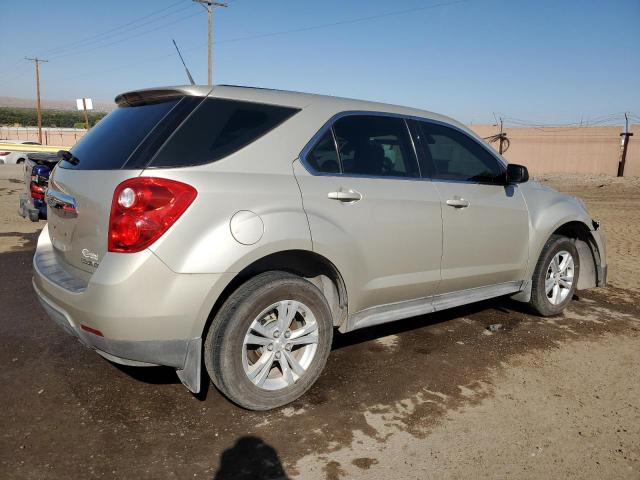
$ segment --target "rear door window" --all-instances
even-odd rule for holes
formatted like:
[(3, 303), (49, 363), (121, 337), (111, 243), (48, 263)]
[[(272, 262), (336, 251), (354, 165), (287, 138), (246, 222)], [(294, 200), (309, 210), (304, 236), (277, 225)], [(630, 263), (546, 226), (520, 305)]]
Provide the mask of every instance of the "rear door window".
[(281, 106), (232, 100), (208, 98), (201, 104), (169, 140), (151, 163), (150, 167), (181, 167), (209, 163), (225, 157), (250, 144), (276, 127), (300, 110)]
[(180, 99), (173, 99), (169, 101), (133, 106), (122, 106), (115, 109), (94, 126), (70, 151), (79, 162), (75, 165), (65, 161), (61, 161), (61, 167), (83, 170), (106, 170), (122, 168), (135, 150), (160, 121), (176, 106)]
[(403, 118), (374, 115), (349, 115), (337, 120), (333, 126), (344, 174), (351, 174), (381, 177), (419, 177), (419, 170), (407, 128)]

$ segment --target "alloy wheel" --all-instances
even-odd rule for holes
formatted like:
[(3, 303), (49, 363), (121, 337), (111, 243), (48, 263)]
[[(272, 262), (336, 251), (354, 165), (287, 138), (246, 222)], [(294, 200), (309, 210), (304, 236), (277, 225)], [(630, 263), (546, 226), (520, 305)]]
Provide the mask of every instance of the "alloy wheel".
[(568, 252), (563, 250), (555, 254), (548, 267), (545, 278), (545, 291), (547, 298), (551, 304), (556, 305), (560, 304), (564, 302), (572, 288), (574, 280), (575, 265), (572, 255)]
[(242, 356), (244, 372), (254, 385), (265, 390), (278, 390), (290, 386), (304, 376), (314, 359), (318, 344), (318, 324), (311, 310), (301, 302), (293, 300), (282, 300), (267, 307), (254, 319), (244, 338)]

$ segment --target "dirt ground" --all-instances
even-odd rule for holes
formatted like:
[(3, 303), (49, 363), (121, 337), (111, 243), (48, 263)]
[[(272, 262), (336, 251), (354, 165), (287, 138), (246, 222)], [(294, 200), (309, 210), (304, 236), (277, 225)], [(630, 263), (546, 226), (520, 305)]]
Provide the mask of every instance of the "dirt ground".
[[(31, 259), (40, 225), (22, 219), (16, 214), (19, 168), (0, 166), (0, 377), (0, 478), (120, 478), (299, 479), (556, 478), (640, 478), (640, 203), (640, 180), (602, 177), (549, 176), (541, 181), (584, 199), (595, 219), (600, 220), (607, 236), (610, 286), (581, 293), (563, 316), (545, 320), (531, 315), (519, 304), (504, 298), (337, 336), (325, 373), (305, 396), (287, 407), (265, 413), (247, 412), (229, 403), (212, 386), (203, 401), (189, 394), (168, 368), (137, 369), (114, 366), (66, 335), (44, 316), (31, 288)], [(492, 334), (486, 326), (500, 322), (505, 328)]]

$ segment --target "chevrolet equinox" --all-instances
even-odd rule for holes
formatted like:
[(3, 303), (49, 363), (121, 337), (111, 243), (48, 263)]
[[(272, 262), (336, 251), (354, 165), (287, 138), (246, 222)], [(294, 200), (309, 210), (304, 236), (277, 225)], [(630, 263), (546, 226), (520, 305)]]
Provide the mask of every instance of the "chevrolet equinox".
[(34, 288), (47, 314), (69, 333), (110, 361), (133, 366), (170, 365), (188, 389), (199, 393), (203, 366), (216, 387), (239, 406), (260, 411), (287, 404), (302, 395), (319, 377), (330, 352), (334, 330), (345, 332), (500, 296), (512, 296), (544, 316), (561, 313), (577, 290), (605, 285), (607, 272), (603, 237), (582, 202), (529, 180), (526, 167), (508, 163), (465, 126), (447, 117), (417, 109), (317, 95), (233, 86), (187, 86), (133, 91), (117, 96), (117, 107), (69, 151), (62, 151), (45, 195), (50, 217), (40, 236), (34, 258)]

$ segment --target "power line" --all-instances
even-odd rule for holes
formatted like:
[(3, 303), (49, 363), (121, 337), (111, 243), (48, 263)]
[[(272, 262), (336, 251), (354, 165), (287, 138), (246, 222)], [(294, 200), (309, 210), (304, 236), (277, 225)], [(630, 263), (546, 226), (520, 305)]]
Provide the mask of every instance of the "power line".
[(213, 42), (215, 44), (229, 43), (270, 37), (303, 32), (319, 29), (345, 25), (373, 20), (392, 16), (396, 16), (421, 11), (470, 2), (474, 0), (455, 0), (453, 1), (437, 3), (426, 6), (388, 12), (381, 14), (355, 18), (335, 22), (320, 24), (288, 30), (245, 36)]
[(545, 129), (553, 129), (555, 132), (577, 130), (589, 127), (598, 126), (603, 126), (620, 123), (623, 116), (624, 116), (624, 112), (617, 112), (596, 117), (585, 121), (564, 123), (539, 123), (508, 116), (503, 116), (504, 120), (508, 123), (515, 126), (533, 128), (541, 131), (545, 131)]
[[(422, 7), (387, 12), (381, 14), (355, 18), (334, 22), (314, 25), (293, 29), (239, 37), (212, 42), (214, 44), (230, 43), (264, 38), (305, 32), (308, 31), (368, 21), (387, 17), (400, 15), (469, 2), (474, 0), (452, 0), (454, 1), (436, 3)], [(89, 52), (90, 51), (123, 42), (127, 40), (151, 33), (174, 23), (188, 19), (196, 15), (191, 15), (175, 21), (167, 23), (139, 34), (125, 38), (89, 49), (65, 54), (55, 55), (51, 58), (60, 58)], [(168, 57), (173, 55), (173, 53), (168, 53), (161, 56), (150, 58), (121, 67), (116, 67), (106, 70), (95, 72), (92, 74), (97, 74), (137, 65), (144, 63), (148, 63), (158, 59)], [(188, 51), (199, 49), (207, 44), (199, 44), (199, 45), (182, 49)]]
[[(382, 14), (349, 19), (341, 21), (314, 25), (288, 30), (270, 32), (227, 39), (212, 42), (213, 45), (227, 43), (246, 41), (276, 36), (306, 32), (307, 31), (332, 27), (373, 20), (386, 17), (400, 15), (463, 3), (467, 3), (474, 0), (453, 0), (455, 1), (437, 3), (426, 6), (388, 12)], [(172, 52), (166, 54), (145, 58), (138, 61), (113, 67), (105, 70), (101, 70), (87, 73), (86, 75), (94, 75), (106, 73), (113, 71), (153, 62), (163, 58), (171, 57), (175, 54)], [(181, 50), (184, 52), (197, 50), (206, 46), (208, 43), (201, 43)]]
[[(183, 0), (181, 0), (166, 7), (151, 13), (142, 17), (139, 17), (124, 24), (78, 40), (73, 41), (73, 42), (56, 47), (43, 52), (49, 54), (62, 50), (66, 50), (72, 46), (83, 45), (104, 39), (105, 35), (131, 26), (141, 21), (155, 16), (160, 13), (164, 12), (171, 9), (176, 6), (183, 4)], [(173, 12), (169, 13), (150, 22), (143, 24), (152, 23), (165, 17), (174, 14), (185, 9), (183, 8)], [(138, 28), (143, 25), (133, 26), (132, 28)]]
[[(133, 31), (137, 30), (148, 25), (154, 24), (163, 19), (175, 15), (191, 7), (187, 5), (182, 8), (153, 19), (130, 28), (125, 31), (117, 32), (102, 36), (93, 40), (85, 42), (81, 42), (82, 47), (98, 44), (98, 49), (100, 46), (99, 44), (107, 40), (129, 34)], [(61, 49), (57, 49), (57, 53), (53, 53), (54, 58), (62, 55), (66, 55), (74, 52), (78, 46)]]
[(165, 23), (153, 28), (137, 34), (126, 37), (104, 44), (95, 46), (87, 49), (51, 56), (50, 58), (55, 59), (78, 55), (120, 43), (149, 34), (166, 27), (183, 21), (193, 17), (200, 13), (196, 12), (184, 17)]

